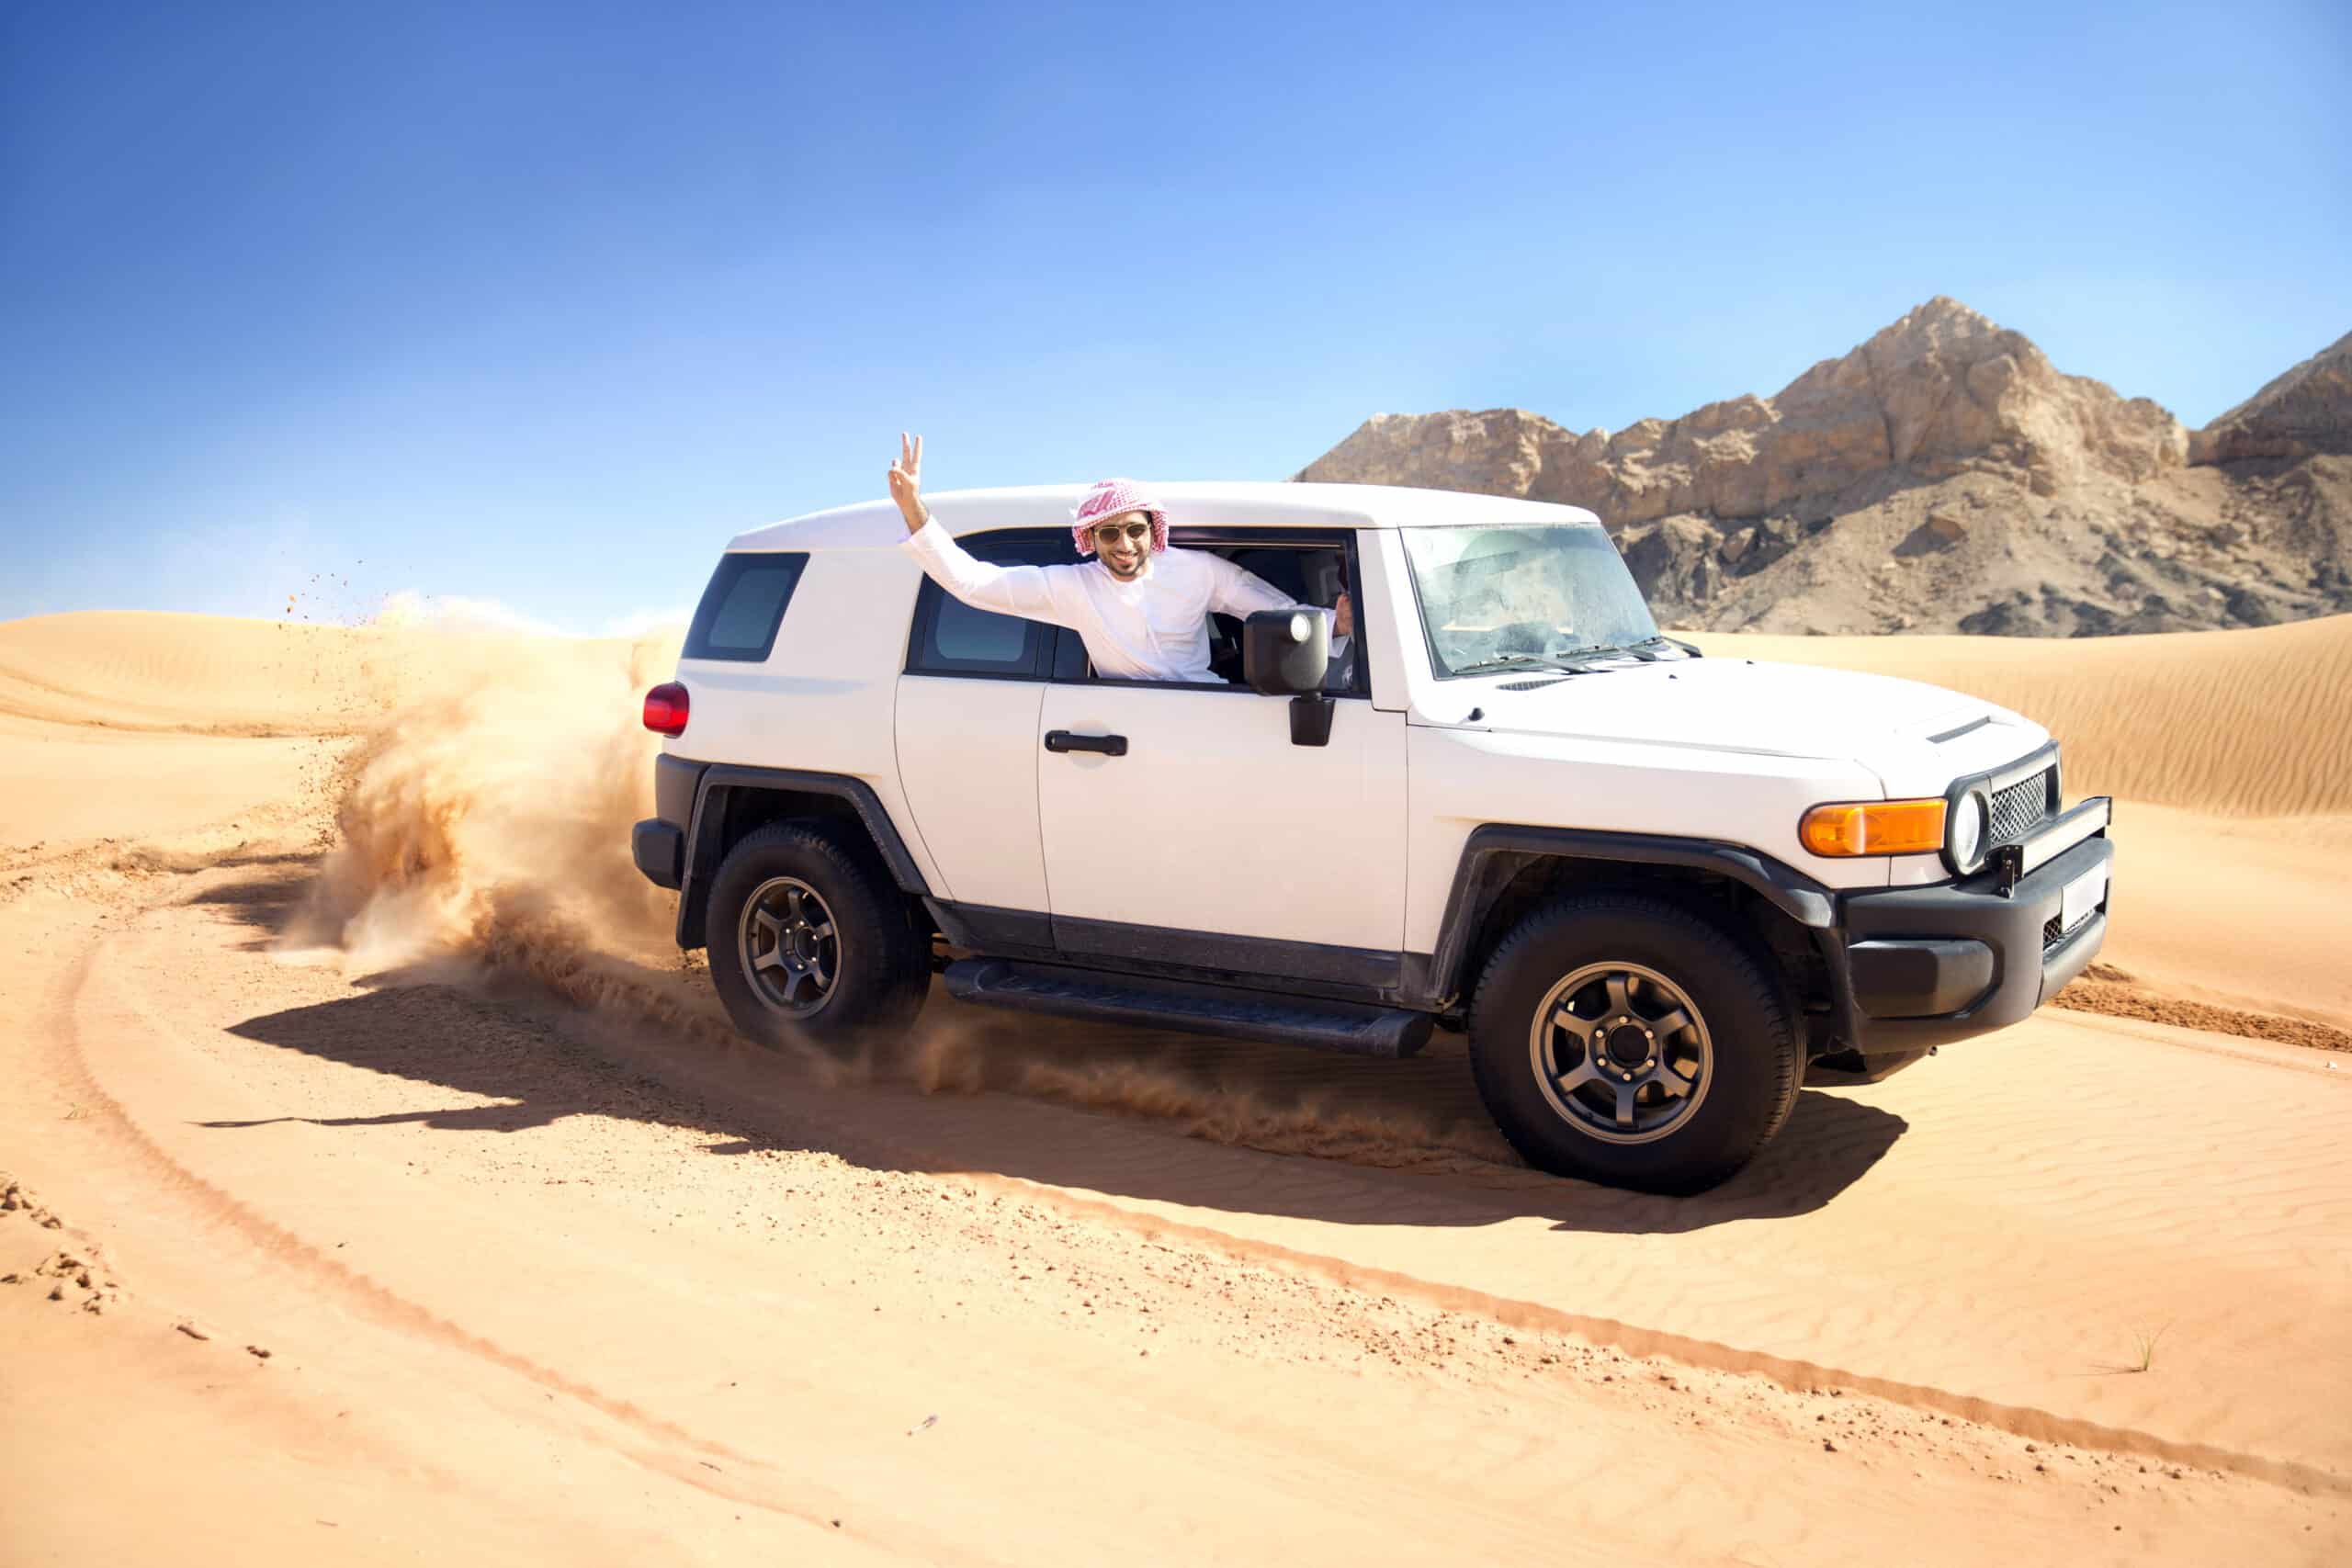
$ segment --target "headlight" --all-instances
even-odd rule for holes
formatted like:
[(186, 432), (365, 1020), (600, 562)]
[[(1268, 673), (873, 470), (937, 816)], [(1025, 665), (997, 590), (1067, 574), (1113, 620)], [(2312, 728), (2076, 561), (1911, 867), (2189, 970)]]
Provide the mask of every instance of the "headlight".
[(1962, 796), (1950, 814), (1948, 852), (1955, 873), (1964, 875), (1973, 872), (1981, 863), (1985, 840), (1986, 808), (1984, 798), (1981, 792), (1972, 791)]

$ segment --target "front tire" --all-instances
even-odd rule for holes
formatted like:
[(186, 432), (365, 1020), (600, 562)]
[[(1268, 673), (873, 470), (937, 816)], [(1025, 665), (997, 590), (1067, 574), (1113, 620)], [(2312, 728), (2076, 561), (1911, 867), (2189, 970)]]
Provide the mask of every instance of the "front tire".
[(927, 994), (931, 966), (927, 933), (918, 929), (909, 902), (883, 871), (824, 828), (806, 823), (780, 823), (758, 829), (739, 841), (722, 862), (708, 896), (708, 964), (715, 987), (739, 1032), (771, 1048), (806, 1043), (838, 1055), (900, 1032), (912, 1023)]
[(1470, 1055), (1479, 1095), (1508, 1140), (1530, 1164), (1551, 1173), (1658, 1193), (1688, 1194), (1715, 1186), (1747, 1165), (1782, 1125), (1793, 1106), (1803, 1066), (1785, 995), (1764, 961), (1729, 931), (1676, 903), (1634, 893), (1566, 897), (1529, 913), (1495, 950), (1476, 986), (1469, 1028)]

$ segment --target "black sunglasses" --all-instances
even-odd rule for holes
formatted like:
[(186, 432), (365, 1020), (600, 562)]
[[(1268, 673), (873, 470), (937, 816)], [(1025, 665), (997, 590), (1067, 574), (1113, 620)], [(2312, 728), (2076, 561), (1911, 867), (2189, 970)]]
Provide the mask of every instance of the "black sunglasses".
[(1148, 521), (1128, 523), (1125, 525), (1107, 524), (1095, 526), (1091, 532), (1097, 541), (1105, 544), (1114, 543), (1123, 532), (1130, 541), (1139, 541), (1148, 536), (1152, 527)]

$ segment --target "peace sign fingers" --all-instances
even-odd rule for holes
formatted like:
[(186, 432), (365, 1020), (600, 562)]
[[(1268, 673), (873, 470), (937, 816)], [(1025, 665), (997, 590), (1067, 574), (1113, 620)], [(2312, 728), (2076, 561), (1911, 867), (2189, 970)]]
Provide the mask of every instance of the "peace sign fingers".
[(922, 453), (921, 435), (910, 436), (902, 430), (900, 458), (892, 465), (888, 477), (891, 498), (898, 503), (910, 531), (919, 526), (923, 513), (920, 497), (920, 468)]

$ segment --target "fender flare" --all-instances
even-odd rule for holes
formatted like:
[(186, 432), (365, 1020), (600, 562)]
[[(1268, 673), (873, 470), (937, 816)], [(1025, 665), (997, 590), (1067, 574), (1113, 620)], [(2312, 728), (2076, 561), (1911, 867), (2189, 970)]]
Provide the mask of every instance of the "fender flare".
[(705, 828), (724, 822), (729, 791), (782, 792), (831, 796), (848, 801), (900, 890), (915, 897), (927, 897), (932, 891), (873, 785), (853, 776), (732, 764), (713, 764), (704, 769), (696, 784), (686, 831), (676, 931), (677, 944), (683, 949), (699, 948), (706, 944), (707, 919), (700, 886), (715, 876), (723, 853), (720, 833)]
[(1464, 984), (1463, 969), (1474, 938), (1508, 881), (1531, 859), (1566, 859), (1625, 864), (1686, 867), (1721, 875), (1750, 888), (1799, 925), (1814, 932), (1834, 930), (1838, 920), (1838, 894), (1827, 886), (1759, 851), (1727, 841), (1600, 830), (1489, 824), (1475, 829), (1465, 840), (1446, 901), (1435, 952), (1430, 957), (1427, 988), (1431, 1001), (1452, 1000)]

